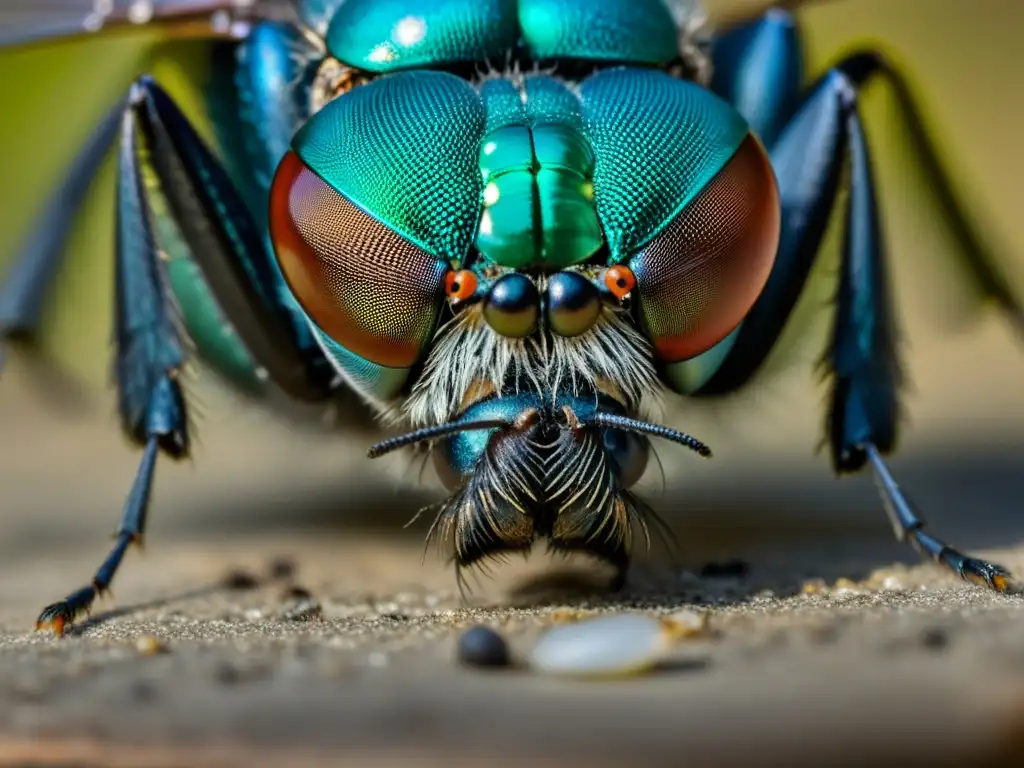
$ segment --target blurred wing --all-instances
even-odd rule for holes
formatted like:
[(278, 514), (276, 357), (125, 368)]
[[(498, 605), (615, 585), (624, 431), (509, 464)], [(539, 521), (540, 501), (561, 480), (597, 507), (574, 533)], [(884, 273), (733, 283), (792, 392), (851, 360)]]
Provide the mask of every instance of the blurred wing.
[(0, 7), (0, 47), (39, 42), (52, 39), (94, 34), (98, 32), (156, 24), (166, 29), (169, 35), (192, 37), (243, 37), (250, 22), (257, 19), (295, 19), (295, 6), (287, 0), (4, 0)]
[[(961, 332), (971, 327), (990, 306), (1000, 311), (1019, 337), (1024, 340), (1024, 308), (1021, 304), (1021, 261), (997, 233), (998, 223), (961, 182), (960, 176), (970, 168), (968, 157), (979, 149), (938, 142), (945, 130), (941, 122), (929, 119), (921, 95), (928, 94), (927, 77), (915, 67), (887, 66), (882, 93), (877, 94), (885, 103), (868, 104), (883, 116), (869, 125), (886, 154), (878, 159), (901, 176), (890, 185), (897, 210), (901, 202), (895, 191), (904, 191), (909, 203), (900, 214), (920, 217), (937, 236), (937, 250), (918, 248), (893, 255), (904, 259), (914, 274), (914, 287), (928, 297), (922, 303), (931, 315), (930, 321), (943, 332)], [(982, 122), (978, 122), (978, 145), (986, 144)], [(889, 61), (899, 61), (896, 51), (888, 55)]]
[[(166, 34), (175, 19), (165, 13), (158, 23), (129, 26), (104, 25), (95, 33), (75, 33), (68, 24), (44, 26), (53, 32), (72, 30), (71, 42), (34, 38), (42, 44), (18, 45), (0, 51), (0, 76), (12, 116), (0, 129), (0, 158), (17, 171), (0, 181), (0, 271), (4, 277), (42, 222), (44, 232), (55, 229), (40, 217), (54, 191), (61, 188), (91, 130), (123, 95), (135, 76), (150, 73), (166, 88), (219, 158), (261, 227), (266, 228), (266, 190), (277, 160), (305, 115), (308, 43), (293, 23), (272, 23), (246, 29), (245, 56), (232, 36)], [(109, 273), (113, 249), (113, 183), (109, 150), (98, 176), (73, 200), (63, 200), (59, 215), (59, 274), (43, 299), (44, 321), (33, 336), (50, 359), (72, 370), (75, 377), (101, 386), (112, 307)], [(306, 3), (304, 20), (312, 18), (323, 3)], [(174, 229), (158, 211), (156, 224), (163, 233)], [(185, 18), (186, 3), (174, 2), (180, 20)], [(74, 2), (59, 0), (67, 19)], [(187, 9), (212, 8), (212, 3), (190, 3)], [(2, 4), (1, 17), (11, 17), (12, 6)], [(285, 89), (273, 84), (282, 82), (292, 84)], [(72, 225), (66, 241), (64, 226)]]
[[(64, 186), (75, 161), (104, 117), (124, 96), (133, 78), (147, 71), (163, 82), (207, 138), (215, 134), (205, 99), (205, 83), (210, 79), (209, 43), (177, 41), (162, 45), (162, 35), (146, 29), (131, 35), (102, 35), (59, 44), (47, 43), (0, 50), (0, 90), (7, 108), (0, 124), (0, 161), (7, 170), (0, 181), (0, 279), (5, 278), (41, 223), (55, 191)], [(61, 250), (57, 275), (46, 291), (37, 342), (43, 357), (94, 390), (105, 390), (108, 380), (109, 341), (113, 320), (113, 258), (115, 207), (114, 161), (112, 147), (105, 151), (99, 173), (86, 185), (84, 199), (69, 202), (58, 225), (70, 227)]]

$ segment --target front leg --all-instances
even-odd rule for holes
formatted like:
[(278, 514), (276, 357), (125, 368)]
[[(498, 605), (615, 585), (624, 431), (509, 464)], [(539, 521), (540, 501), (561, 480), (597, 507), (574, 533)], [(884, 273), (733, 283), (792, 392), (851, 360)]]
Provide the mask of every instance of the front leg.
[(88, 584), (43, 609), (36, 623), (36, 629), (50, 629), (59, 635), (82, 614), (89, 612), (96, 598), (107, 591), (130, 545), (142, 543), (157, 456), (162, 452), (177, 460), (189, 454), (188, 416), (178, 376), (184, 363), (184, 346), (153, 231), (147, 193), (141, 166), (139, 111), (145, 106), (145, 86), (135, 85), (120, 119), (121, 132), (118, 157), (115, 301), (116, 378), (121, 426), (131, 441), (144, 448), (142, 463), (126, 503), (113, 547)]
[[(1019, 328), (1024, 314), (958, 208), (903, 81), (877, 54), (862, 53), (849, 57), (824, 75), (812, 88), (769, 148), (779, 185), (782, 208), (782, 232), (776, 264), (762, 294), (747, 318), (719, 353), (677, 365), (694, 367), (678, 379), (703, 382), (695, 394), (722, 395), (744, 386), (760, 368), (784, 328), (821, 247), (826, 227), (844, 181), (849, 186), (844, 214), (845, 228), (833, 333), (825, 361), (832, 383), (826, 433), (836, 473), (851, 473), (869, 465), (875, 475), (882, 499), (898, 538), (910, 542), (918, 551), (966, 579), (1001, 591), (1010, 588), (1009, 572), (1000, 566), (972, 558), (925, 531), (925, 524), (891, 475), (882, 456), (895, 449), (900, 411), (899, 397), (902, 380), (893, 303), (886, 268), (884, 241), (876, 200), (870, 153), (857, 105), (857, 92), (873, 75), (883, 74), (893, 83), (925, 169), (932, 177), (932, 187), (957, 231), (959, 244), (974, 277)], [(719, 88), (771, 130), (779, 116), (776, 111), (756, 112), (761, 105), (783, 107), (787, 99), (769, 98), (773, 88), (790, 87), (797, 66), (750, 68), (757, 59), (743, 43), (743, 35), (715, 48), (734, 63), (719, 82)], [(800, 60), (790, 48), (798, 43), (792, 23), (775, 10), (770, 18), (756, 23), (746, 40), (781, 47), (794, 62)], [(743, 95), (761, 95), (744, 107)]]
[[(300, 346), (290, 326), (286, 309), (278, 303), (261, 233), (224, 170), (171, 99), (155, 82), (144, 76), (133, 85), (120, 121), (121, 131), (118, 158), (115, 333), (118, 404), (123, 430), (144, 452), (138, 474), (128, 498), (112, 550), (89, 583), (42, 611), (36, 627), (49, 628), (60, 634), (108, 588), (128, 548), (143, 537), (156, 460), (160, 453), (179, 460), (189, 454), (188, 416), (179, 378), (184, 361), (185, 342), (182, 319), (173, 299), (157, 233), (153, 232), (154, 212), (150, 192), (162, 195), (228, 326), (236, 330), (247, 349), (273, 382), (297, 399), (320, 400), (330, 393), (312, 355)], [(158, 181), (154, 188), (147, 180), (147, 163)]]

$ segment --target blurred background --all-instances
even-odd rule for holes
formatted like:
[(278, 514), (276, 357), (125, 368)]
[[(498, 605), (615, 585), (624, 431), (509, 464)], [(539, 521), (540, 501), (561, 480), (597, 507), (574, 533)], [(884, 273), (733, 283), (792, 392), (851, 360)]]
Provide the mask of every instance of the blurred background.
[[(1013, 545), (1024, 536), (1019, 504), (1024, 483), (1024, 349), (999, 317), (964, 293), (946, 222), (939, 216), (886, 85), (871, 85), (861, 101), (872, 146), (911, 385), (906, 394), (907, 425), (892, 469), (938, 531), (974, 549)], [(109, 379), (113, 269), (114, 163), (110, 157), (77, 218), (67, 258), (47, 304), (40, 356), (15, 348), (0, 381), (0, 558), (78, 585), (101, 560), (140, 458), (120, 437)], [(652, 470), (645, 481), (649, 497), (680, 537), (684, 556), (697, 560), (772, 547), (785, 551), (851, 552), (856, 568), (914, 557), (896, 545), (867, 477), (833, 479), (826, 455), (813, 451), (821, 438), (826, 392), (812, 372), (831, 326), (828, 308), (836, 262), (834, 246), (825, 254), (771, 370), (741, 396), (713, 405), (672, 402), (665, 418), (713, 445), (716, 459), (701, 463), (682, 450), (661, 449), (666, 483)], [(269, 538), (290, 535), (419, 542), (429, 523), (401, 529), (418, 505), (436, 499), (436, 490), (401, 484), (402, 463), (364, 459), (371, 434), (296, 422), (232, 394), (201, 369), (191, 389), (200, 407), (192, 462), (158, 467), (147, 540), (152, 548), (173, 542), (226, 542), (247, 532)], [(810, 3), (800, 11), (811, 78), (852, 48), (877, 45), (903, 69), (963, 205), (1018, 290), (1024, 296), (1024, 165), (1020, 62), (1024, 7), (1018, 0), (836, 0)], [(208, 75), (205, 44), (162, 40), (151, 30), (103, 38), (53, 43), (0, 52), (0, 272), (8, 264), (50, 192), (97, 121), (140, 72), (151, 72), (182, 103), (207, 137), (211, 135), (199, 90)], [(706, 0), (712, 17), (725, 18), (753, 1)], [(444, 565), (411, 557), (408, 572), (440, 571)], [(146, 566), (132, 557), (118, 583), (136, 577)], [(70, 559), (52, 555), (63, 548), (76, 552)], [(874, 550), (850, 542), (875, 541)]]

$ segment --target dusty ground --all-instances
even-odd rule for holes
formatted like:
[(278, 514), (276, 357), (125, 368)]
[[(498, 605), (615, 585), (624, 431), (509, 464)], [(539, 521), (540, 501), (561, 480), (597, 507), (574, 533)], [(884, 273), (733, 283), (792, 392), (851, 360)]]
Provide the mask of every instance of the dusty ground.
[[(361, 540), (337, 544), (311, 538), (243, 537), (226, 546), (163, 545), (125, 578), (116, 609), (98, 615), (77, 634), (59, 641), (26, 632), (32, 610), (65, 586), (38, 563), (10, 564), (2, 597), (0, 649), (0, 756), (38, 759), (93, 755), (106, 764), (258, 764), (331, 757), (471, 759), (581, 758), (650, 764), (783, 765), (859, 764), (896, 758), (934, 764), (956, 757), (969, 766), (1010, 748), (1015, 729), (1024, 728), (1024, 617), (1019, 600), (972, 590), (920, 568), (877, 573), (869, 588), (795, 596), (802, 568), (766, 557), (754, 560), (750, 578), (740, 581), (679, 576), (656, 585), (641, 581), (616, 603), (575, 590), (521, 589), (462, 605), (441, 569), (417, 569), (415, 547)], [(716, 637), (681, 645), (678, 662), (641, 680), (614, 682), (566, 682), (520, 672), (484, 673), (457, 667), (452, 648), (459, 629), (477, 621), (499, 626), (524, 650), (537, 630), (558, 620), (568, 604), (582, 612), (630, 607), (662, 613), (689, 606), (709, 613)], [(225, 563), (241, 564), (260, 574), (274, 555), (298, 554), (297, 582), (311, 591), (322, 608), (322, 618), (303, 619), (279, 582), (246, 592), (216, 588)], [(147, 657), (136, 645), (143, 634), (166, 642), (167, 652)], [(1024, 553), (998, 552), (1006, 563), (1024, 571)], [(76, 557), (83, 571), (91, 559)]]
[[(146, 551), (130, 555), (109, 599), (82, 628), (61, 640), (30, 631), (38, 609), (84, 581), (99, 561), (138, 460), (113, 429), (109, 399), (87, 397), (80, 406), (56, 412), (40, 381), (17, 359), (3, 379), (0, 485), (4, 507), (0, 558), (0, 763), (199, 766), (387, 762), (564, 762), (570, 756), (600, 764), (789, 766), (881, 763), (999, 765), (1024, 760), (1024, 602), (963, 584), (937, 571), (895, 543), (866, 479), (835, 481), (808, 449), (818, 430), (817, 408), (796, 408), (785, 384), (774, 387), (776, 405), (759, 412), (760, 431), (737, 430), (749, 416), (691, 414), (685, 425), (716, 447), (713, 463), (667, 452), (668, 488), (658, 503), (681, 541), (677, 566), (654, 559), (639, 564), (624, 595), (612, 600), (593, 584), (607, 575), (583, 562), (558, 565), (539, 555), (498, 568), (463, 604), (450, 571), (430, 555), (421, 563), (422, 524), (402, 533), (401, 525), (430, 492), (393, 492), (386, 471), (371, 475), (361, 454), (370, 438), (299, 434), (270, 417), (226, 408), (216, 391), (207, 396), (195, 466), (160, 466)], [(951, 374), (939, 376), (945, 361), (924, 359), (918, 369), (933, 385), (914, 399), (915, 427), (893, 468), (941, 534), (1024, 574), (1024, 526), (1020, 518), (1022, 419), (1017, 393), (1021, 364), (1001, 359), (999, 377), (984, 371), (1003, 338), (997, 334), (987, 352), (953, 347)], [(634, 609), (663, 613), (687, 608), (709, 613), (714, 636), (682, 645), (678, 662), (643, 679), (595, 683), (558, 681), (518, 671), (485, 673), (458, 667), (452, 652), (460, 629), (478, 621), (502, 627), (519, 651), (568, 608), (580, 611)], [(741, 556), (751, 567), (745, 578), (700, 578), (702, 563)], [(261, 585), (247, 591), (224, 587), (225, 575), (239, 568), (257, 577)], [(321, 615), (296, 615), (295, 584), (311, 592)], [(271, 562), (290, 557), (297, 570), (290, 580), (265, 580)], [(166, 652), (148, 656), (137, 647), (143, 635), (158, 637)], [(801, 588), (818, 577), (832, 587), (807, 596)]]

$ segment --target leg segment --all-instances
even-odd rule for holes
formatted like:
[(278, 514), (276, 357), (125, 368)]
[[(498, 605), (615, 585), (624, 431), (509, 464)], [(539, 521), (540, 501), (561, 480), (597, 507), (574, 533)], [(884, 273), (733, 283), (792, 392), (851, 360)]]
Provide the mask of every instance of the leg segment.
[(999, 591), (1006, 591), (1009, 587), (1010, 573), (1001, 566), (967, 556), (955, 548), (925, 532), (925, 522), (918, 516), (912, 503), (903, 494), (874, 445), (868, 444), (866, 451), (885, 508), (898, 540), (904, 542), (908, 540), (921, 555), (934, 560), (957, 574), (963, 579), (988, 586)]
[(36, 629), (52, 629), (56, 635), (63, 635), (66, 626), (72, 623), (81, 614), (88, 612), (97, 596), (106, 593), (129, 545), (142, 543), (155, 464), (159, 451), (159, 438), (155, 437), (147, 442), (141, 465), (125, 506), (122, 522), (115, 535), (116, 543), (95, 574), (90, 584), (76, 590), (60, 601), (44, 608), (36, 622)]
[[(268, 248), (265, 228), (256, 222), (225, 170), (168, 95), (147, 77), (133, 86), (135, 123), (151, 153), (145, 163), (147, 171), (155, 171), (159, 196), (169, 210), (174, 225), (168, 227), (165, 217), (154, 215), (163, 251), (182, 253), (199, 269), (195, 277), (185, 276), (187, 296), (178, 291), (188, 318), (201, 324), (211, 313), (220, 319), (224, 336), (236, 340), (262, 373), (294, 399), (320, 402), (331, 397), (335, 375), (315, 343), (301, 337), (309, 331), (294, 319), (295, 309), (284, 300), (281, 278)], [(0, 285), (0, 338), (29, 337), (35, 329), (47, 289), (57, 269), (72, 218), (116, 133), (126, 104), (122, 103), (104, 120), (72, 166), (64, 184), (56, 191), (12, 268)], [(230, 364), (217, 347), (199, 349), (219, 371), (238, 383)], [(182, 242), (166, 241), (170, 231)], [(212, 334), (219, 339), (219, 327)]]
[[(1005, 310), (1019, 328), (1024, 314), (994, 267), (955, 202), (903, 82), (877, 54), (859, 53), (846, 59), (819, 79), (769, 149), (779, 183), (782, 206), (782, 232), (776, 265), (761, 297), (731, 342), (731, 346), (698, 394), (725, 394), (744, 385), (760, 367), (782, 331), (803, 288), (821, 243), (843, 180), (850, 186), (844, 213), (845, 228), (832, 340), (824, 361), (832, 378), (827, 438), (836, 472), (849, 474), (870, 464), (899, 540), (908, 540), (921, 552), (965, 578), (1001, 590), (1009, 587), (1009, 574), (1004, 568), (968, 557), (924, 531), (924, 524), (892, 477), (882, 458), (896, 443), (902, 373), (896, 348), (897, 336), (893, 303), (887, 275), (882, 232), (875, 196), (870, 154), (857, 106), (857, 91), (872, 74), (885, 74), (894, 83), (923, 162), (948, 219), (953, 222), (968, 263), (981, 288)], [(779, 69), (762, 68), (765, 87), (788, 82)], [(725, 85), (759, 77), (741, 66), (724, 80)], [(721, 49), (742, 60), (742, 47)], [(758, 92), (748, 81), (736, 94)], [(781, 29), (775, 40), (787, 40)]]
[(137, 106), (142, 132), (152, 152), (151, 161), (174, 218), (214, 297), (247, 349), (273, 382), (296, 400), (321, 401), (330, 396), (333, 373), (318, 365), (320, 353), (300, 346), (289, 311), (279, 302), (277, 276), (266, 253), (265, 237), (221, 165), (170, 98), (154, 81), (143, 77), (136, 86), (142, 100)]
[[(1024, 310), (998, 267), (998, 259), (986, 250), (982, 240), (961, 208), (907, 85), (900, 73), (877, 52), (863, 51), (847, 57), (812, 86), (801, 101), (795, 97), (804, 67), (798, 30), (790, 13), (774, 8), (763, 17), (731, 29), (715, 40), (712, 52), (715, 71), (712, 88), (735, 105), (768, 147), (779, 181), (783, 207), (783, 230), (776, 266), (759, 301), (737, 331), (702, 357), (699, 394), (722, 395), (744, 386), (760, 368), (777, 341), (801, 293), (820, 247), (839, 188), (849, 140), (842, 109), (856, 111), (856, 92), (873, 78), (882, 76), (895, 95), (919, 165), (924, 170), (944, 220), (950, 223), (967, 276), (979, 294), (992, 301), (1024, 338)], [(841, 109), (835, 101), (848, 99), (851, 105)], [(858, 115), (856, 132), (861, 133)]]
[(711, 89), (734, 105), (767, 147), (773, 146), (781, 130), (798, 105), (804, 77), (804, 61), (795, 23), (791, 15), (775, 8), (757, 20), (731, 29), (714, 40), (712, 53), (714, 64)]
[(97, 595), (107, 590), (129, 545), (140, 542), (144, 529), (157, 454), (161, 451), (175, 459), (187, 456), (189, 448), (187, 413), (177, 374), (185, 360), (178, 322), (168, 294), (148, 211), (146, 190), (140, 164), (139, 134), (136, 111), (144, 98), (143, 88), (134, 87), (121, 121), (121, 137), (118, 158), (116, 280), (116, 374), (122, 427), (131, 440), (145, 447), (143, 459), (125, 508), (115, 545), (90, 582), (67, 596), (64, 600), (45, 607), (37, 620), (36, 629), (49, 628), (61, 636), (66, 626), (91, 607)]

